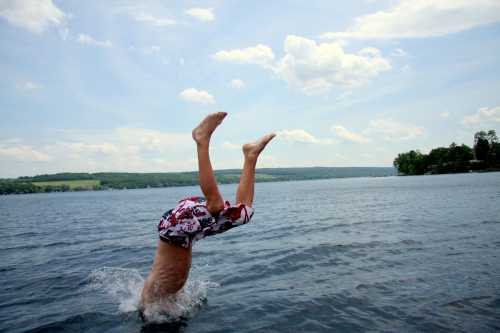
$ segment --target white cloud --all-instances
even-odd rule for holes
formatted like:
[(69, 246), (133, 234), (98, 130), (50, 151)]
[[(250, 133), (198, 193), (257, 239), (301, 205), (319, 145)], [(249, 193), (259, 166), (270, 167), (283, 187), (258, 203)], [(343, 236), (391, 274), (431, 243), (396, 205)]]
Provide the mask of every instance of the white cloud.
[[(381, 55), (380, 49), (379, 51), (378, 49), (371, 47), (365, 47), (358, 52), (359, 55), (364, 56), (380, 57)], [(341, 45), (340, 43), (339, 45)]]
[(17, 88), (22, 90), (29, 91), (39, 90), (40, 89), (44, 87), (40, 84), (32, 81), (26, 81), (18, 84), (17, 83)]
[(186, 15), (187, 14), (201, 21), (211, 21), (215, 20), (214, 9), (212, 8), (191, 8), (186, 11)]
[(161, 49), (160, 46), (156, 45), (152, 45), (147, 47), (142, 48), (142, 52), (147, 55), (153, 54), (157, 54), (159, 53)]
[(347, 141), (350, 141), (358, 143), (368, 143), (370, 140), (362, 135), (353, 132), (340, 125), (337, 125), (332, 127), (332, 131), (340, 138)]
[(7, 158), (11, 158), (15, 160), (22, 161), (41, 162), (45, 162), (50, 160), (51, 158), (48, 154), (44, 153), (26, 145), (15, 143), (0, 143), (0, 157)]
[(181, 149), (193, 145), (191, 133), (171, 133), (141, 128), (119, 128), (114, 130), (114, 137), (116, 141), (126, 145), (138, 145), (143, 150), (147, 150), (149, 151), (154, 150), (162, 152), (174, 149)]
[(327, 145), (336, 144), (336, 141), (332, 139), (319, 139), (313, 136), (313, 135), (302, 129), (285, 129), (277, 132), (277, 136), (287, 141), (294, 142), (309, 143), (316, 144), (320, 144)]
[(217, 52), (213, 57), (217, 60), (260, 65), (270, 70), (283, 80), (293, 86), (297, 87), (306, 94), (310, 95), (325, 94), (334, 86), (338, 86), (348, 89), (359, 87), (367, 83), (382, 72), (390, 70), (391, 66), (390, 62), (381, 56), (380, 50), (373, 48), (364, 48), (355, 53), (346, 53), (339, 42), (317, 44), (314, 40), (292, 35), (288, 35), (284, 41), (285, 56), (274, 63), (274, 52), (267, 46), (260, 44), (255, 47)]
[(71, 172), (120, 171), (139, 172), (159, 172), (187, 170), (195, 170), (197, 166), (195, 147), (190, 133), (174, 133), (143, 128), (116, 128), (101, 130), (64, 130), (59, 133), (57, 142), (30, 145), (18, 140), (5, 140), (0, 143), (0, 176), (16, 176), (66, 171)]
[(133, 46), (129, 47), (130, 50), (137, 51), (145, 55), (156, 55), (160, 53), (161, 47), (157, 45), (149, 45), (151, 46), (137, 47)]
[(95, 39), (91, 36), (86, 34), (79, 34), (79, 36), (77, 40), (80, 44), (90, 45), (103, 48), (110, 48), (114, 45), (108, 40), (104, 41), (100, 41)]
[(409, 55), (404, 51), (404, 50), (400, 48), (397, 48), (391, 52), (391, 56), (394, 57), (404, 57)]
[(395, 139), (406, 140), (415, 138), (424, 134), (424, 129), (421, 127), (409, 124), (400, 123), (392, 120), (382, 119), (378, 119), (370, 121), (370, 126), (366, 132), (372, 136), (381, 137), (387, 140), (391, 140)]
[(230, 150), (240, 150), (242, 149), (242, 145), (235, 144), (227, 141), (222, 144), (223, 148)]
[(95, 154), (95, 153), (108, 155), (118, 153), (121, 151), (117, 145), (107, 142), (94, 143), (78, 142), (58, 142), (58, 146), (66, 148), (74, 154)]
[(169, 26), (177, 24), (177, 22), (171, 18), (157, 17), (151, 14), (143, 12), (138, 13), (133, 15), (134, 20), (154, 26), (158, 27), (162, 27)]
[(489, 107), (480, 108), (475, 114), (463, 117), (462, 123), (469, 126), (474, 125), (484, 125), (494, 123), (500, 123), (500, 106), (496, 106), (498, 107), (488, 108)]
[(264, 66), (269, 66), (273, 62), (275, 57), (273, 52), (271, 48), (261, 44), (256, 45), (258, 46), (241, 49), (227, 50), (223, 50), (216, 53), (212, 56), (215, 60), (232, 62), (244, 64), (256, 64)]
[(230, 84), (232, 85), (230, 86), (236, 89), (240, 89), (244, 87), (245, 86), (244, 81), (243, 81), (240, 79), (233, 79)]
[(344, 32), (327, 32), (320, 36), (324, 38), (359, 38), (363, 39), (380, 38), (411, 38), (441, 36), (466, 30), (474, 27), (500, 21), (500, 1), (496, 0), (401, 0), (397, 5), (388, 10), (377, 12), (356, 18), (355, 23)]
[(264, 153), (260, 155), (257, 163), (257, 167), (260, 168), (274, 168), (283, 167), (283, 163), (276, 158), (275, 156), (269, 155), (265, 152)]
[(191, 102), (203, 104), (215, 104), (215, 98), (210, 94), (206, 91), (202, 90), (198, 90), (194, 88), (188, 88), (184, 90), (179, 94), (180, 98), (186, 101)]
[(279, 61), (275, 70), (280, 77), (291, 85), (299, 87), (305, 94), (313, 95), (326, 93), (335, 85), (345, 88), (354, 88), (359, 87), (367, 83), (382, 72), (390, 70), (391, 66), (388, 60), (382, 57), (379, 50), (374, 48), (363, 48), (355, 54), (346, 53), (338, 42), (316, 44), (313, 40), (291, 35), (285, 39), (285, 56)]
[(108, 155), (128, 153), (147, 152), (165, 152), (175, 150), (181, 150), (193, 145), (192, 137), (190, 133), (172, 133), (144, 128), (124, 127), (101, 130), (64, 130), (60, 132), (61, 140), (56, 143), (54, 147), (47, 146), (57, 151), (57, 147), (63, 147), (69, 150), (73, 153), (83, 154), (94, 154), (96, 153)]
[(51, 0), (2, 0), (0, 3), (0, 16), (5, 18), (10, 24), (27, 30), (31, 32), (40, 34), (44, 31), (51, 25), (58, 26), (63, 24), (66, 16)]

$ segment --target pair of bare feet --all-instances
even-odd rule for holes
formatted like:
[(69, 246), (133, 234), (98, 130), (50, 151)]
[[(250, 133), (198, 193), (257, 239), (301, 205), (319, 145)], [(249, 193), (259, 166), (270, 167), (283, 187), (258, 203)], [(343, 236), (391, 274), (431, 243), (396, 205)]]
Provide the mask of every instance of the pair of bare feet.
[[(204, 146), (208, 146), (210, 141), (211, 135), (215, 130), (222, 122), (227, 115), (227, 112), (217, 112), (208, 115), (192, 132), (192, 136), (195, 141), (198, 145)], [(266, 135), (253, 142), (245, 144), (242, 147), (243, 152), (246, 159), (251, 160), (256, 160), (259, 155), (270, 141), (277, 135), (272, 133), (267, 135)]]

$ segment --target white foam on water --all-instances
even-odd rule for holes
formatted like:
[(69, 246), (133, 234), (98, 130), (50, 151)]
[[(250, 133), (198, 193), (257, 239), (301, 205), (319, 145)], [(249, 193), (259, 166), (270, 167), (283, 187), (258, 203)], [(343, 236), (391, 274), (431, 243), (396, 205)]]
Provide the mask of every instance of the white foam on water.
[(137, 310), (144, 281), (144, 279), (137, 269), (129, 269), (110, 267), (104, 267), (92, 271), (89, 277), (90, 282), (88, 286), (89, 290), (101, 292), (105, 295), (109, 296), (112, 302), (118, 304), (120, 312), (131, 312)]
[[(145, 279), (141, 275), (139, 271), (135, 269), (128, 269), (112, 267), (104, 267), (92, 271), (89, 277), (90, 282), (88, 286), (89, 290), (101, 292), (111, 298), (112, 303), (117, 303), (119, 311), (125, 313), (138, 311), (141, 294)], [(207, 297), (208, 288), (218, 288), (219, 284), (207, 281), (203, 281), (190, 278), (185, 285), (176, 295), (165, 298), (156, 303), (149, 306), (143, 311), (144, 315), (148, 322), (165, 322), (178, 320), (182, 318), (189, 318), (193, 316), (205, 301)]]
[(216, 288), (220, 286), (216, 283), (205, 281), (189, 280), (183, 288), (176, 294), (172, 296), (166, 297), (161, 300), (146, 307), (143, 312), (146, 321), (150, 322), (159, 323), (173, 321), (181, 319), (187, 319), (193, 317), (203, 304), (207, 298), (207, 292), (209, 288)]

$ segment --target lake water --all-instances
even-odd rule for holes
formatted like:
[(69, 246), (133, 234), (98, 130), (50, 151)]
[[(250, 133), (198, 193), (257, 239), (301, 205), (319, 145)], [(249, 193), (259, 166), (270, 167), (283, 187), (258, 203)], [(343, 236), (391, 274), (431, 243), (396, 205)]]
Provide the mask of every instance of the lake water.
[[(138, 317), (136, 307), (142, 284), (152, 262), (157, 239), (155, 228), (161, 214), (183, 197), (200, 193), (197, 187), (5, 196), (0, 198), (0, 332), (356, 332), (363, 331), (422, 332), (491, 332), (500, 330), (500, 173), (410, 177), (362, 178), (257, 184), (255, 204), (256, 212), (250, 224), (198, 242), (193, 249), (193, 271), (177, 305), (180, 322), (146, 327)], [(234, 198), (236, 185), (225, 185), (220, 188), (227, 199)]]

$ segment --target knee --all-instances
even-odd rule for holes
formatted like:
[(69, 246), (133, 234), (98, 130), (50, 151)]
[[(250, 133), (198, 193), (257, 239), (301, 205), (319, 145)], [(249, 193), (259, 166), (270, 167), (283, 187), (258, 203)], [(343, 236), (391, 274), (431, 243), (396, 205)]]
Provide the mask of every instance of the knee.
[(217, 214), (224, 209), (224, 204), (223, 200), (218, 200), (214, 202), (207, 202), (207, 208), (210, 213), (210, 214), (215, 215)]

